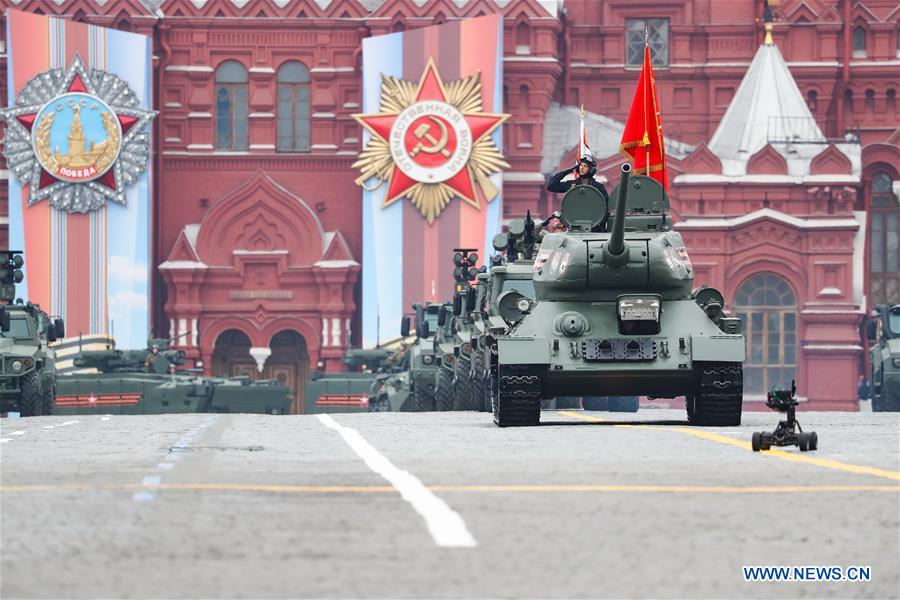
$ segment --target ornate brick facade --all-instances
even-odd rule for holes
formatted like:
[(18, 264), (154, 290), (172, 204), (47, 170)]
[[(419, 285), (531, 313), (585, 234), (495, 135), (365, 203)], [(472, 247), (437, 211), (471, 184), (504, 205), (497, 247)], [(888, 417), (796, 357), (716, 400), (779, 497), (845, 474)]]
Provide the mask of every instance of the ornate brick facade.
[[(853, 385), (828, 390), (830, 371), (852, 380), (863, 359), (858, 324), (865, 307), (851, 296), (855, 284), (887, 294), (891, 280), (870, 282), (868, 264), (853, 260), (859, 238), (846, 219), (870, 209), (871, 179), (878, 172), (900, 180), (896, 100), (900, 10), (894, 0), (781, 0), (773, 36), (822, 132), (832, 141), (852, 132), (863, 142), (859, 181), (801, 185), (772, 175), (786, 174), (780, 154), (764, 149), (750, 160), (748, 171), (762, 175), (761, 183), (700, 182), (688, 176), (723, 172), (718, 158), (706, 148), (762, 40), (762, 3), (712, 0), (666, 0), (641, 4), (625, 0), (512, 1), (392, 0), (229, 1), (153, 0), (13, 0), (13, 7), (144, 33), (154, 38), (156, 103), (162, 114), (156, 122), (154, 256), (157, 263), (202, 262), (210, 268), (155, 269), (153, 316), (159, 330), (198, 329), (185, 348), (211, 368), (214, 344), (225, 323), (224, 299), (239, 283), (245, 292), (226, 321), (260, 347), (278, 332), (260, 323), (278, 320), (304, 338), (309, 366), (321, 360), (334, 369), (341, 349), (332, 346), (331, 319), (337, 319), (340, 345), (346, 345), (345, 320), (350, 319), (351, 341), (359, 340), (357, 264), (362, 243), (359, 191), (351, 165), (360, 147), (360, 131), (349, 115), (359, 110), (361, 38), (500, 11), (505, 15), (504, 106), (513, 115), (504, 129), (504, 149), (512, 168), (504, 175), (505, 217), (519, 216), (528, 208), (552, 210), (557, 200), (543, 191), (548, 130), (557, 125), (547, 118), (553, 106), (583, 106), (592, 113), (623, 122), (630, 105), (638, 69), (626, 65), (628, 19), (667, 19), (667, 63), (656, 70), (666, 136), (695, 150), (671, 161), (674, 217), (682, 223), (700, 279), (707, 277), (731, 299), (754, 273), (775, 273), (790, 283), (796, 295), (798, 375), (810, 398), (848, 407)], [(309, 71), (309, 151), (276, 152), (278, 70), (286, 60), (301, 60)], [(245, 151), (216, 150), (216, 68), (227, 60), (238, 61), (247, 71), (249, 139)], [(290, 247), (284, 232), (318, 230), (323, 241), (343, 239), (339, 268), (316, 268), (329, 249), (310, 239), (305, 249)], [(810, 167), (812, 176), (853, 173), (843, 154), (827, 151)], [(257, 201), (280, 216), (257, 223), (260, 237), (245, 228), (256, 222), (233, 207)], [(277, 289), (292, 289), (292, 301), (252, 293), (253, 282), (271, 276)], [(0, 247), (6, 243), (6, 185), (0, 187)], [(600, 171), (612, 178), (620, 157), (601, 157)], [(309, 290), (324, 281), (331, 287), (326, 299)], [(853, 48), (856, 29), (862, 30), (863, 50)], [(6, 65), (6, 47), (0, 48), (0, 65)]]

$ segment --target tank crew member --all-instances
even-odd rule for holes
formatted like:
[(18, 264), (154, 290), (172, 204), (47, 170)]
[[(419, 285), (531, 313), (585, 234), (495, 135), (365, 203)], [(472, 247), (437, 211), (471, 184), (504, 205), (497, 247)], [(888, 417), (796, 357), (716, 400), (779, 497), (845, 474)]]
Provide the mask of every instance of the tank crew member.
[(155, 363), (160, 357), (160, 352), (158, 344), (153, 344), (150, 352), (147, 356), (144, 367), (146, 372), (153, 372)]
[[(551, 192), (564, 193), (576, 185), (588, 185), (593, 187), (598, 190), (606, 202), (608, 208), (609, 196), (603, 184), (593, 179), (596, 172), (596, 164), (594, 160), (591, 156), (585, 155), (580, 160), (576, 169), (572, 170), (563, 170), (554, 175), (549, 181), (546, 189)], [(604, 220), (594, 228), (594, 231), (605, 231), (607, 218), (604, 218)], [(562, 181), (570, 173), (574, 175), (574, 179)]]

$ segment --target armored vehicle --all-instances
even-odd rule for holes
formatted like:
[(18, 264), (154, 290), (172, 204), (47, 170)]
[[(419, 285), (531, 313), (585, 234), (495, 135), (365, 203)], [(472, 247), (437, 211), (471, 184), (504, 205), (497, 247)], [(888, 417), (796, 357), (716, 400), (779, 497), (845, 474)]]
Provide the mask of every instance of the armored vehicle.
[(0, 412), (19, 412), (21, 416), (51, 415), (56, 387), (56, 373), (55, 354), (47, 344), (65, 336), (63, 320), (59, 319), (52, 320), (38, 305), (15, 300), (16, 284), (22, 282), (24, 261), (20, 251), (0, 250), (0, 405)]
[(204, 377), (197, 373), (179, 370), (184, 361), (184, 353), (180, 350), (170, 350), (169, 346), (174, 339), (151, 338), (144, 350), (119, 350), (112, 344), (105, 350), (80, 351), (73, 359), (74, 366), (83, 371), (58, 377), (54, 414), (102, 414), (221, 413), (287, 414), (290, 406), (289, 388), (273, 380), (251, 381), (249, 377)]
[(309, 372), (304, 393), (304, 414), (323, 413), (367, 412), (371, 409), (369, 402), (373, 384), (379, 375), (392, 370), (392, 351), (382, 348), (373, 349), (350, 349), (341, 360), (349, 370), (335, 373), (325, 373), (320, 370)]
[(438, 320), (438, 328), (433, 340), (434, 358), (437, 368), (435, 388), (435, 410), (444, 411), (452, 410), (454, 398), (452, 384), (457, 356), (454, 351), (453, 304), (445, 304), (439, 309)]
[(491, 412), (491, 399), (488, 389), (489, 370), (487, 357), (490, 351), (486, 344), (489, 335), (497, 335), (506, 331), (510, 325), (500, 317), (498, 302), (500, 296), (507, 291), (516, 290), (525, 298), (534, 299), (534, 287), (532, 282), (535, 244), (539, 244), (543, 234), (541, 225), (534, 222), (529, 211), (525, 219), (515, 219), (509, 223), (506, 233), (497, 234), (491, 243), (498, 253), (492, 259), (489, 271), (478, 275), (476, 289), (475, 308), (472, 314), (472, 325), (471, 344), (473, 348), (472, 367), (470, 375), (472, 392), (477, 410)]
[(405, 338), (410, 335), (412, 324), (417, 338), (409, 350), (409, 373), (407, 378), (409, 393), (412, 397), (411, 410), (416, 411), (430, 411), (435, 409), (435, 390), (437, 367), (434, 354), (434, 338), (438, 328), (438, 315), (442, 305), (438, 303), (413, 304), (415, 323), (411, 322), (410, 316), (404, 316), (401, 323), (401, 335)]
[(563, 197), (559, 219), (568, 231), (544, 234), (534, 265), (534, 300), (514, 289), (502, 293), (497, 299), (498, 313), (509, 329), (485, 340), (490, 352), (490, 390), (495, 423), (500, 426), (538, 424), (541, 398), (560, 396), (619, 396), (686, 397), (688, 419), (692, 424), (731, 426), (741, 423), (744, 343), (740, 320), (723, 315), (723, 294), (706, 286), (692, 292), (693, 273), (681, 236), (672, 230), (668, 196), (660, 184), (648, 176), (630, 177), (630, 166), (625, 164), (619, 185), (612, 195), (616, 200), (615, 218), (610, 232), (593, 232), (605, 219), (608, 208), (600, 193), (590, 186), (576, 186)]
[(872, 401), (872, 410), (876, 412), (893, 411), (900, 411), (900, 304), (891, 306), (877, 305), (872, 316), (867, 322), (867, 337), (873, 344), (869, 350), (870, 366), (868, 380)]
[(478, 256), (474, 249), (466, 248), (456, 248), (453, 255), (455, 287), (450, 320), (450, 339), (452, 344), (453, 360), (446, 356), (439, 371), (436, 393), (440, 410), (473, 410), (477, 408), (475, 403), (471, 385), (471, 363), (473, 347), (471, 343), (472, 311), (475, 305), (475, 290), (470, 283), (487, 268), (477, 268)]

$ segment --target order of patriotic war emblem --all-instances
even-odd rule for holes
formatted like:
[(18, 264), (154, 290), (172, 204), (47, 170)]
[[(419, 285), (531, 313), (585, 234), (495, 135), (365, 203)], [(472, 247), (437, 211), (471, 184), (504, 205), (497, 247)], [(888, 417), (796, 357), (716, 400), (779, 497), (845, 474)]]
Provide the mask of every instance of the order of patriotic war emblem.
[(384, 207), (407, 197), (431, 225), (453, 199), (457, 198), (479, 209), (498, 195), (499, 191), (490, 180), (490, 175), (509, 167), (491, 135), (510, 115), (483, 112), (480, 73), (444, 84), (433, 61), (429, 59), (418, 82), (402, 80), (383, 74), (379, 113), (352, 115), (371, 135), (354, 166), (362, 172), (356, 182), (370, 192), (387, 183)]
[(391, 130), (391, 154), (397, 167), (416, 181), (437, 183), (449, 180), (466, 166), (471, 153), (471, 133), (462, 114), (453, 106), (440, 102), (419, 102), (405, 109), (398, 117)]
[(68, 69), (54, 69), (40, 74), (27, 83), (19, 95), (15, 107), (1, 110), (0, 116), (7, 124), (4, 154), (14, 177), (28, 187), (28, 205), (47, 200), (55, 208), (69, 212), (85, 213), (103, 207), (107, 200), (125, 204), (125, 188), (137, 180), (146, 169), (150, 153), (149, 125), (158, 112), (141, 108), (139, 99), (125, 81), (115, 75), (99, 69), (86, 70), (81, 58), (76, 55)]

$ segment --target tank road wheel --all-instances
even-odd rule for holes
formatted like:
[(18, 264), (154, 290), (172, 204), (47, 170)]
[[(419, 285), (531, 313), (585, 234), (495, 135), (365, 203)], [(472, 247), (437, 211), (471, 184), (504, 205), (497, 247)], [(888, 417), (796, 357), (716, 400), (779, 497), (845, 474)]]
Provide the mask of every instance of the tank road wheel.
[(491, 388), (493, 415), (495, 424), (501, 427), (512, 426), (535, 426), (539, 424), (540, 416), (541, 388), (541, 378), (536, 370), (527, 366), (505, 366), (496, 370), (497, 376), (492, 373), (491, 382)]
[(804, 432), (800, 432), (798, 436), (798, 442), (799, 448), (801, 452), (805, 452), (809, 450), (809, 434)]
[(472, 381), (471, 387), (475, 409), (480, 412), (491, 411), (489, 395), (485, 391), (484, 367), (483, 354), (476, 351), (473, 361), (473, 369), (474, 377)]
[(700, 362), (696, 368), (697, 382), (695, 395), (685, 397), (689, 422), (694, 425), (715, 426), (738, 426), (741, 422), (743, 391), (743, 375), (741, 363), (723, 362)]
[(415, 385), (413, 389), (413, 411), (418, 412), (433, 411), (435, 408), (435, 399), (432, 394), (428, 394), (426, 390), (422, 389), (424, 386)]
[(38, 371), (33, 371), (21, 377), (20, 386), (21, 398), (19, 404), (19, 412), (22, 417), (39, 416), (43, 413), (43, 398)]
[(608, 404), (608, 408), (609, 412), (627, 412), (631, 413), (638, 412), (639, 408), (639, 397), (635, 396), (615, 396), (613, 397), (609, 397)]
[(452, 373), (444, 367), (440, 367), (438, 373), (436, 395), (436, 403), (438, 411), (448, 411), (453, 410), (454, 395), (452, 388)]

